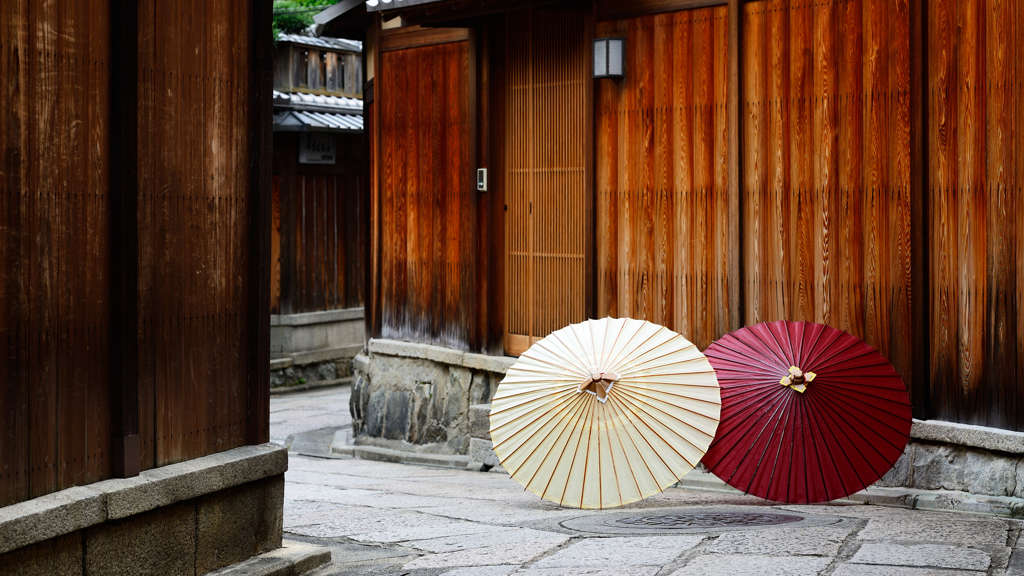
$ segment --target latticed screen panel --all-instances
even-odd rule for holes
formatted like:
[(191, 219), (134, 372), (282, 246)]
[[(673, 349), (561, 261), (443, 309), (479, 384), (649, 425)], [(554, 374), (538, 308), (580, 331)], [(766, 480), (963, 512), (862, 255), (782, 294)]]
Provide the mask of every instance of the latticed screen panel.
[(506, 211), (506, 351), (515, 354), (524, 351), (532, 342), (565, 325), (585, 320), (585, 302), (587, 105), (590, 80), (585, 12), (564, 10), (524, 10), (509, 16), (507, 22), (505, 182)]

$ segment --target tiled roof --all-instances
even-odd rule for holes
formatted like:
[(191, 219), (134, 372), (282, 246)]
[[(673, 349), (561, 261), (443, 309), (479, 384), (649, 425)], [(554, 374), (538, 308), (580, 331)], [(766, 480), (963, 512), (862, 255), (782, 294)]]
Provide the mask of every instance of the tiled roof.
[(313, 47), (354, 52), (362, 52), (362, 42), (351, 40), (336, 38), (307, 36), (295, 34), (280, 34), (277, 38), (277, 42), (289, 42)]

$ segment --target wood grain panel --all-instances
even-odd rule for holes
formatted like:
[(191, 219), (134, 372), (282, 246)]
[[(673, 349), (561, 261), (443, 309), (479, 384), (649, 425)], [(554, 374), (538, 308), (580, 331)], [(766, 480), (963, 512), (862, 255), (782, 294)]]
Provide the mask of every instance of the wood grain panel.
[(1018, 140), (1021, 128), (1020, 59), (1024, 52), (1024, 31), (1021, 10), (1017, 3), (1000, 0), (940, 0), (928, 6), (926, 27), (928, 82), (926, 119), (928, 140), (928, 221), (931, 348), (930, 369), (931, 406), (934, 416), (946, 420), (1018, 430), (1024, 429), (1020, 408), (1023, 400), (1019, 380), (1024, 372), (1020, 285), (1024, 272), (1020, 242), (1022, 220), (1020, 169), (1024, 155)]
[(746, 324), (783, 319), (816, 321), (836, 326), (866, 339), (890, 359), (908, 383), (912, 380), (910, 317), (910, 255), (909, 124), (909, 23), (907, 1), (853, 0), (807, 3), (789, 0), (747, 2), (743, 8), (744, 57), (742, 62), (744, 121), (743, 167), (745, 306)]
[(110, 33), (107, 2), (52, 3), (42, 4), (11, 0), (0, 5), (0, 95), (5, 103), (0, 113), (0, 382), (0, 506), (110, 477), (109, 433), (110, 417), (108, 340), (110, 321), (109, 201), (105, 192), (109, 185), (109, 83)]
[(383, 52), (375, 87), (375, 98), (380, 110), (382, 235), (381, 251), (382, 337), (432, 343), (463, 350), (478, 345), (470, 340), (470, 324), (475, 317), (476, 303), (473, 281), (476, 271), (474, 229), (463, 221), (476, 211), (475, 193), (470, 178), (469, 41), (462, 41)]
[(154, 0), (140, 4), (139, 181), (140, 368), (139, 383), (142, 468), (157, 466), (232, 448), (246, 443), (246, 413), (249, 247), (249, 219), (248, 108), (237, 103), (247, 101), (249, 89), (249, 5), (208, 4), (196, 1), (185, 6), (174, 2)]
[[(506, 28), (504, 178), (506, 213), (505, 223), (506, 278), (505, 352), (519, 355), (533, 342), (566, 325), (586, 319), (588, 231), (588, 111), (591, 81), (586, 13), (578, 10), (526, 10), (508, 14)], [(653, 157), (647, 166), (647, 178), (653, 178)]]
[(728, 330), (728, 191), (726, 141), (727, 8), (723, 6), (600, 23), (597, 36), (626, 36), (627, 77), (622, 81), (598, 80), (596, 118), (597, 316), (626, 316), (646, 319), (671, 327), (703, 347)]

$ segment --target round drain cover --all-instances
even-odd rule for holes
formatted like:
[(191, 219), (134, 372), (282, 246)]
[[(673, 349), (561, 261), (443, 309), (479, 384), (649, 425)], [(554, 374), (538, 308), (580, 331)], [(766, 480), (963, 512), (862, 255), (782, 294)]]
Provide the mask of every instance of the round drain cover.
[(726, 528), (773, 525), (802, 521), (802, 516), (764, 513), (724, 512), (714, 513), (669, 514), (627, 517), (615, 520), (616, 524), (634, 527), (677, 529), (708, 528)]

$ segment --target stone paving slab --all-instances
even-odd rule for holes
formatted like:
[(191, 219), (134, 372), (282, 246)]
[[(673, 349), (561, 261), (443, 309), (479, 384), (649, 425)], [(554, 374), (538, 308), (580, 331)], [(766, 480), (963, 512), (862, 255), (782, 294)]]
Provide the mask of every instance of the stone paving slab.
[(543, 541), (552, 542), (557, 541), (558, 545), (563, 544), (569, 540), (569, 536), (551, 532), (521, 528), (494, 527), (490, 530), (481, 533), (403, 542), (403, 546), (433, 553), (451, 552), (468, 549), (498, 545), (526, 543)]
[(521, 565), (563, 544), (569, 538), (565, 537), (554, 537), (544, 540), (497, 545), (429, 555), (423, 556), (405, 565), (408, 569), (457, 566), (483, 566), (497, 564)]
[(633, 576), (655, 576), (659, 571), (658, 567), (646, 566), (629, 566), (631, 567), (600, 568), (585, 567), (553, 568), (540, 569), (534, 568), (522, 569), (513, 573), (516, 576)]
[(444, 572), (441, 576), (507, 576), (512, 573), (515, 569), (514, 567), (498, 565), (496, 566), (479, 566), (464, 568), (458, 568)]
[(707, 549), (708, 553), (729, 554), (742, 554), (796, 556), (836, 556), (845, 540), (854, 531), (855, 525), (845, 524), (838, 527), (830, 526), (757, 531), (727, 532), (718, 537)]
[(863, 544), (852, 559), (850, 563), (882, 565), (960, 569), (978, 571), (988, 570), (991, 561), (989, 554), (977, 549), (964, 547), (928, 544), (910, 545), (879, 543), (879, 544)]
[(672, 576), (816, 576), (830, 565), (831, 559), (814, 557), (772, 556), (730, 554), (732, 555), (706, 555), (695, 558), (684, 567), (672, 573)]
[(847, 564), (838, 565), (831, 576), (984, 576), (987, 572), (925, 568), (882, 566)]
[(612, 566), (658, 566), (670, 563), (684, 552), (701, 543), (705, 537), (695, 535), (677, 536), (627, 537), (615, 538), (591, 538), (574, 543), (567, 548), (543, 559), (533, 565), (534, 568), (550, 568), (583, 567), (605, 568)]

